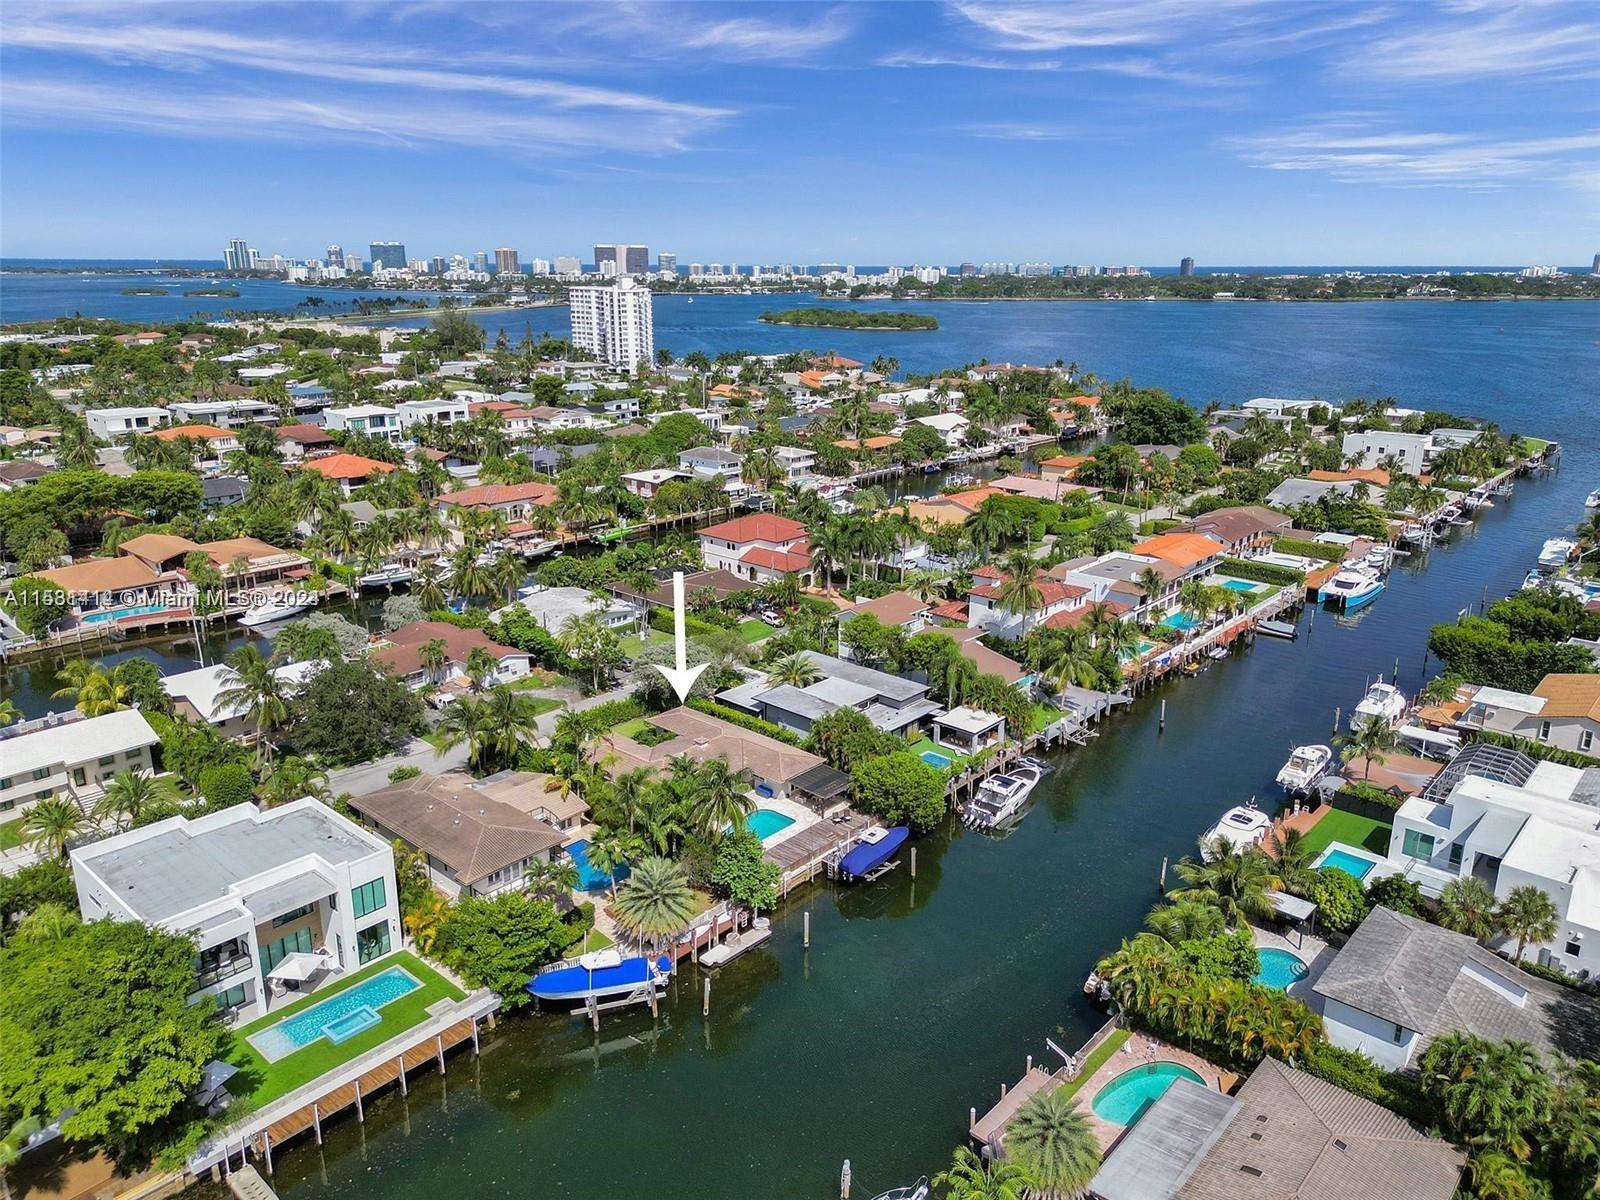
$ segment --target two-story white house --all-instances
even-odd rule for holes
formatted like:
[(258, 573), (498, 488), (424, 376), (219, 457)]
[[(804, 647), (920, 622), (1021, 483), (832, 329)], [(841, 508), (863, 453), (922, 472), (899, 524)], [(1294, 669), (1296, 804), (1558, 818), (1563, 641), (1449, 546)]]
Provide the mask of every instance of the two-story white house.
[(404, 434), (399, 414), (395, 408), (379, 405), (361, 404), (326, 409), (324, 427), (329, 430), (360, 434), (392, 442), (400, 442)]
[(440, 398), (436, 399), (420, 399), (399, 401), (394, 407), (402, 431), (409, 430), (411, 426), (419, 424), (448, 425), (467, 421), (471, 418), (470, 406), (465, 399)]
[(994, 567), (982, 567), (972, 572), (973, 582), (968, 594), (968, 627), (978, 628), (1013, 641), (1020, 639), (1037, 626), (1087, 606), (1089, 589), (1080, 585), (1054, 579), (1042, 571), (1037, 571), (1033, 582), (1036, 593), (1025, 606), (1012, 598), (1009, 577)]
[(391, 846), (310, 797), (264, 811), (247, 803), (194, 819), (178, 816), (73, 849), (70, 859), (83, 920), (130, 920), (197, 937), (199, 978), (191, 1003), (210, 995), (239, 1024), (254, 1018), (312, 986), (336, 979), (400, 947), (402, 934)]
[(680, 469), (704, 479), (720, 479), (732, 484), (739, 484), (745, 460), (741, 454), (721, 447), (701, 446), (679, 452), (678, 463)]
[(84, 410), (84, 417), (89, 428), (96, 438), (113, 441), (134, 434), (148, 433), (169, 419), (168, 409), (154, 406), (119, 406)]
[(254, 423), (274, 424), (278, 418), (277, 406), (262, 400), (232, 399), (228, 400), (198, 400), (176, 401), (169, 406), (174, 421), (178, 423), (188, 422), (213, 425), (226, 429), (235, 429)]
[(96, 717), (85, 717), (74, 710), (0, 728), (0, 823), (21, 819), (38, 801), (65, 795), (85, 808), (103, 795), (106, 781), (123, 770), (152, 771), (155, 766), (154, 751), (161, 739), (137, 709), (126, 709)]
[(1433, 436), (1429, 434), (1373, 430), (1347, 433), (1343, 439), (1341, 451), (1346, 461), (1362, 468), (1375, 468), (1391, 455), (1398, 459), (1404, 472), (1413, 476), (1424, 474), (1437, 449)]

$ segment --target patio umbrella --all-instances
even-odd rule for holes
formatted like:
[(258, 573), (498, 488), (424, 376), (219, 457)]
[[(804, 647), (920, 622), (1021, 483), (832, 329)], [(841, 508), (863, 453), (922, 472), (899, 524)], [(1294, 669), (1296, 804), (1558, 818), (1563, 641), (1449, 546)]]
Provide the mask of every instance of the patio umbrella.
[(325, 949), (314, 953), (298, 952), (288, 955), (266, 975), (270, 979), (303, 982), (319, 971), (327, 968), (332, 955)]

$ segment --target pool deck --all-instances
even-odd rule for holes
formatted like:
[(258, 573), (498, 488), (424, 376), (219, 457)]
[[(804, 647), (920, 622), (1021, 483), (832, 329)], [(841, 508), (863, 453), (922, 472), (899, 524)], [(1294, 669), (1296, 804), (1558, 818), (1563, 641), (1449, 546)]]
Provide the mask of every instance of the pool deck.
[(782, 872), (781, 890), (785, 895), (793, 886), (812, 877), (822, 869), (827, 858), (851, 845), (873, 822), (869, 817), (848, 810), (844, 820), (817, 819), (807, 826), (779, 839), (764, 847), (764, 858), (777, 864)]
[(1326, 941), (1312, 934), (1301, 935), (1294, 932), (1285, 933), (1268, 928), (1251, 926), (1251, 931), (1258, 949), (1275, 948), (1290, 952), (1307, 965), (1308, 974), (1288, 989), (1288, 995), (1300, 1000), (1317, 1013), (1321, 1014), (1321, 1002), (1312, 989), (1338, 953)]
[[(1217, 1066), (1193, 1054), (1170, 1045), (1142, 1032), (1134, 1031), (1122, 1046), (1091, 1075), (1082, 1081), (1075, 1098), (1077, 1107), (1085, 1116), (1101, 1147), (1102, 1154), (1107, 1153), (1129, 1128), (1105, 1121), (1095, 1114), (1092, 1106), (1094, 1098), (1104, 1086), (1125, 1072), (1137, 1067), (1159, 1062), (1172, 1062), (1189, 1068), (1201, 1076), (1208, 1088), (1223, 1091), (1224, 1075)], [(1231, 1083), (1233, 1076), (1229, 1073), (1226, 1081)]]

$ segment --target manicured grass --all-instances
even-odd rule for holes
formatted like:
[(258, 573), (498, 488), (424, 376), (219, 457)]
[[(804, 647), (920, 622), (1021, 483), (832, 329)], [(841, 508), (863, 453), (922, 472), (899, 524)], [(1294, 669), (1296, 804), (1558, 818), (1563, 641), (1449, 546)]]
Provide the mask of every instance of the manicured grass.
[(638, 635), (629, 635), (620, 639), (619, 644), (622, 651), (628, 658), (633, 659), (638, 656), (646, 644), (660, 642), (670, 643), (672, 639), (671, 635), (651, 630), (648, 643)]
[(1067, 714), (1049, 705), (1042, 703), (1034, 703), (1032, 725), (1029, 733), (1035, 733), (1040, 732), (1049, 725), (1063, 718)]
[(581, 945), (567, 952), (571, 956), (603, 950), (614, 945), (614, 941), (602, 931), (598, 929), (591, 929)]
[(610, 732), (626, 737), (635, 738), (651, 724), (647, 717), (639, 717), (624, 722), (613, 728)]
[(738, 627), (739, 631), (746, 641), (753, 644), (770, 636), (777, 631), (771, 626), (758, 618), (751, 618), (742, 622)]
[(1075, 1079), (1064, 1085), (1063, 1098), (1068, 1099), (1074, 1096), (1088, 1079), (1128, 1040), (1130, 1033), (1127, 1029), (1117, 1029), (1089, 1055)]
[(951, 760), (951, 767), (947, 770), (960, 771), (970, 760), (970, 756), (962, 755), (952, 749), (937, 744), (930, 738), (925, 736), (909, 746), (911, 752), (920, 756), (926, 749), (942, 755)]
[(1336, 809), (1323, 816), (1306, 836), (1305, 845), (1310, 853), (1319, 853), (1334, 841), (1363, 848), (1376, 854), (1387, 855), (1392, 824)]
[(0, 851), (16, 848), (26, 843), (27, 838), (23, 831), (23, 820), (19, 817), (0, 824)]
[[(269, 1014), (233, 1032), (223, 1057), (241, 1068), (240, 1082), (229, 1085), (236, 1093), (258, 1105), (280, 1097), (425, 1020), (428, 1007), (442, 999), (463, 999), (466, 993), (409, 952), (402, 951), (372, 963), (338, 983), (276, 1009)], [(377, 1010), (382, 1018), (380, 1024), (336, 1046), (324, 1037), (273, 1063), (268, 1063), (246, 1040), (247, 1036), (324, 1000), (369, 977), (398, 964), (424, 985)]]

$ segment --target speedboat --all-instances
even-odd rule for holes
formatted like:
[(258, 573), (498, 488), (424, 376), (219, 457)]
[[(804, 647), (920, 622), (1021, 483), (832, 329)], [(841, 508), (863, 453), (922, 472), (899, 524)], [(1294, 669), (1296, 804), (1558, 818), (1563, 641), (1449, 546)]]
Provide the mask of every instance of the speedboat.
[(1404, 714), (1408, 705), (1407, 699), (1399, 689), (1380, 680), (1370, 686), (1366, 694), (1351, 714), (1349, 724), (1352, 731), (1369, 719), (1375, 717), (1379, 718), (1389, 725), (1394, 725)]
[(1596, 489), (1587, 496), (1585, 502), (1585, 507), (1589, 509), (1595, 509), (1600, 508), (1600, 489)]
[(585, 1000), (630, 993), (643, 987), (664, 985), (672, 969), (672, 959), (664, 955), (658, 958), (642, 955), (623, 956), (615, 947), (590, 953), (548, 969), (527, 982), (523, 988), (537, 1000)]
[(373, 571), (358, 577), (357, 582), (361, 588), (373, 588), (411, 582), (415, 574), (415, 568), (403, 563), (395, 562), (385, 564)]
[(1317, 744), (1296, 747), (1276, 778), (1276, 782), (1292, 794), (1307, 790), (1329, 767), (1333, 756), (1330, 746)]
[(930, 1187), (928, 1178), (924, 1176), (912, 1185), (893, 1188), (875, 1196), (872, 1200), (926, 1200), (930, 1195)]
[(1213, 856), (1210, 849), (1220, 839), (1239, 851), (1261, 844), (1272, 824), (1272, 818), (1258, 808), (1253, 799), (1246, 804), (1231, 808), (1201, 837), (1200, 844), (1202, 858), (1209, 861)]
[(1020, 764), (1006, 773), (994, 775), (982, 782), (963, 812), (963, 822), (975, 827), (994, 828), (1015, 816), (1041, 777), (1041, 773), (1037, 768)]
[(238, 618), (240, 625), (249, 628), (253, 628), (294, 615), (314, 606), (315, 599), (299, 599), (293, 594), (281, 594), (257, 602)]
[(1555, 537), (1545, 541), (1541, 549), (1537, 562), (1541, 569), (1553, 571), (1565, 565), (1579, 545), (1574, 540), (1563, 537)]
[(1405, 525), (1401, 535), (1402, 540), (1408, 543), (1417, 544), (1426, 540), (1428, 533), (1427, 526), (1419, 522), (1413, 522)]
[(1378, 572), (1365, 566), (1343, 568), (1318, 589), (1318, 603), (1331, 601), (1348, 610), (1361, 606), (1375, 599), (1386, 585)]
[(894, 853), (909, 837), (909, 829), (905, 825), (888, 828), (874, 826), (863, 831), (857, 845), (842, 857), (838, 869), (840, 877), (845, 880), (870, 878), (887, 864)]
[(1016, 760), (1019, 766), (1033, 768), (1039, 771), (1041, 775), (1053, 769), (1053, 765), (1046, 760), (1030, 755), (1023, 755)]

